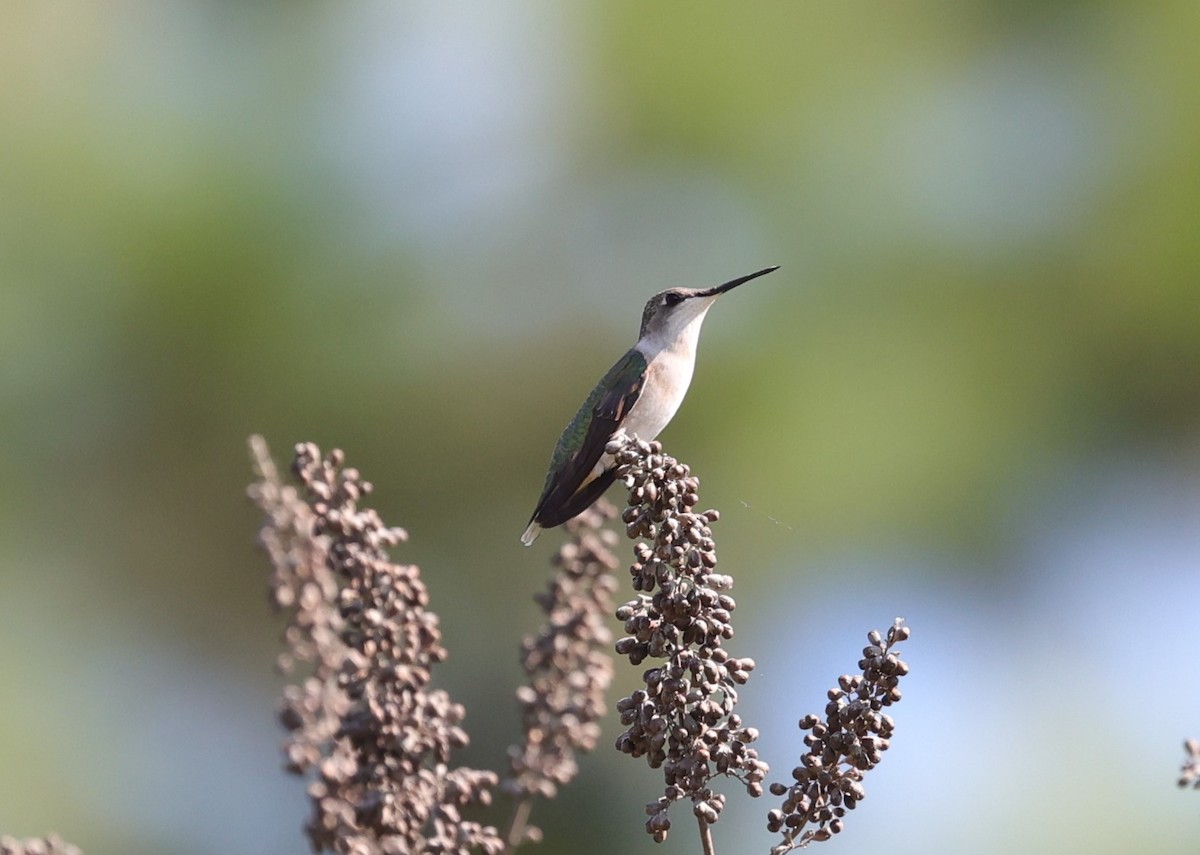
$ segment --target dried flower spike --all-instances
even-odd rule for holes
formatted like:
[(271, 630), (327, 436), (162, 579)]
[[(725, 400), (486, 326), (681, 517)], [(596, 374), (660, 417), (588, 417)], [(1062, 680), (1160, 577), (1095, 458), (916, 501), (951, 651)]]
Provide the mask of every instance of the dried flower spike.
[(1178, 782), (1179, 787), (1186, 788), (1200, 789), (1200, 739), (1189, 739), (1184, 742), (1185, 757)]
[(524, 742), (509, 749), (511, 774), (503, 783), (504, 789), (517, 798), (517, 811), (507, 840), (510, 847), (538, 837), (537, 829), (526, 824), (532, 798), (552, 798), (579, 773), (575, 753), (593, 751), (600, 734), (599, 720), (606, 711), (605, 695), (612, 678), (612, 662), (607, 650), (612, 638), (607, 622), (612, 610), (612, 596), (617, 586), (613, 572), (619, 563), (611, 549), (617, 539), (616, 533), (603, 529), (605, 520), (616, 516), (616, 509), (603, 499), (564, 525), (570, 537), (552, 559), (558, 570), (537, 600), (547, 620), (538, 633), (526, 637), (522, 644), (522, 664), (529, 681), (516, 695), (522, 711)]
[(784, 798), (781, 808), (768, 812), (768, 829), (774, 833), (783, 832), (783, 841), (770, 851), (777, 855), (831, 838), (843, 829), (843, 816), (866, 796), (862, 784), (864, 774), (879, 763), (893, 733), (894, 722), (882, 709), (900, 701), (899, 679), (908, 673), (908, 666), (896, 655), (895, 646), (909, 638), (910, 630), (898, 617), (885, 636), (872, 629), (859, 664), (861, 674), (840, 676), (837, 686), (829, 690), (824, 719), (811, 714), (800, 720), (799, 728), (810, 732), (804, 737), (808, 750), (792, 773), (794, 784), (771, 783), (770, 792)]
[(629, 506), (622, 515), (630, 539), (645, 539), (635, 545), (635, 562), (630, 569), (634, 589), (642, 593), (616, 611), (627, 635), (618, 641), (615, 650), (637, 665), (648, 659), (662, 660), (643, 672), (644, 686), (616, 706), (626, 730), (617, 738), (617, 749), (634, 757), (645, 757), (652, 768), (662, 768), (666, 785), (662, 797), (647, 805), (646, 831), (661, 843), (671, 827), (668, 811), (673, 802), (690, 799), (707, 850), (710, 845), (707, 828), (718, 820), (726, 798), (709, 787), (718, 774), (738, 779), (752, 796), (760, 795), (767, 768), (752, 747), (758, 731), (744, 725), (734, 709), (738, 699), (737, 686), (747, 682), (754, 660), (731, 657), (722, 644), (735, 635), (730, 619), (736, 603), (728, 593), (734, 580), (719, 573), (710, 524), (718, 519), (717, 511), (694, 512), (699, 482), (684, 465), (662, 453), (662, 446), (618, 434), (605, 449), (615, 457), (618, 475), (629, 490)]
[(449, 765), (451, 751), (467, 744), (467, 735), (460, 725), (465, 711), (443, 691), (429, 689), (431, 667), (446, 658), (436, 615), (428, 610), (428, 594), (416, 566), (392, 563), (387, 550), (406, 539), (404, 530), (385, 526), (375, 511), (358, 504), (372, 489), (356, 470), (344, 467), (344, 455), (338, 449), (323, 457), (315, 444), (298, 444), (293, 465), (301, 490), (282, 484), (261, 437), (250, 440), (260, 481), (248, 491), (266, 515), (260, 538), (273, 563), (272, 592), (274, 604), (290, 614), (286, 635), (291, 654), (281, 663), (312, 662), (312, 676), (287, 690), (279, 718), (292, 735), (285, 747), (289, 770), (300, 775), (316, 770), (309, 790), (313, 811), (306, 829), (314, 850), (369, 855), (388, 853), (499, 853), (504, 846), (496, 830), (462, 818), (463, 806), (489, 803), (497, 778), (494, 773)]
[(0, 855), (82, 855), (82, 850), (78, 847), (65, 842), (56, 833), (45, 837), (20, 840), (10, 836), (0, 836)]

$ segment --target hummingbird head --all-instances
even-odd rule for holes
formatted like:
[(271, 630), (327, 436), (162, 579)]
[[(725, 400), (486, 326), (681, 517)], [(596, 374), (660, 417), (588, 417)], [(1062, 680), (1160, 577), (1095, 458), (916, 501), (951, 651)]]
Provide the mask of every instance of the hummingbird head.
[(695, 333), (698, 334), (699, 323), (718, 297), (744, 283), (778, 269), (778, 266), (772, 266), (713, 287), (700, 289), (680, 288), (668, 289), (653, 296), (646, 305), (642, 317), (639, 340), (657, 349), (669, 347), (695, 325)]

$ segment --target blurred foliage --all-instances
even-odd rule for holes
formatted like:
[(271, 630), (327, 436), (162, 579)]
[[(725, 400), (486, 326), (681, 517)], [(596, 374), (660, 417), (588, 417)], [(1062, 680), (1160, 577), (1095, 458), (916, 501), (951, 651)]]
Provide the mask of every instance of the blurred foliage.
[[(157, 722), (158, 674), (194, 672), (204, 692), (254, 700), (236, 718), (258, 715), (251, 782), (273, 774), (269, 669), (277, 633), (264, 604), (265, 563), (254, 551), (244, 437), (262, 431), (279, 454), (299, 439), (343, 447), (375, 483), (383, 516), (413, 533), (401, 559), (422, 563), (453, 654), (443, 676), (473, 713), (473, 765), (501, 755), (517, 715), (488, 711), (509, 694), (547, 548), (517, 546), (555, 438), (590, 385), (632, 340), (643, 300), (665, 286), (711, 284), (773, 262), (784, 270), (739, 291), (710, 314), (691, 396), (663, 440), (705, 480), (704, 501), (726, 512), (721, 551), (753, 589), (775, 565), (802, 575), (812, 555), (865, 546), (958, 555), (974, 573), (1002, 573), (1012, 513), (1059, 473), (1096, 454), (1119, 461), (1145, 447), (1192, 468), (1200, 419), (1200, 51), (1200, 7), (1193, 3), (761, 4), (467, 4), (261, 5), (129, 2), (103, 6), (7, 3), (0, 12), (0, 554), (3, 673), (24, 699), (0, 713), (0, 831), (30, 837), (55, 829), (87, 851), (236, 851), (299, 849), (302, 797), (285, 789), (277, 811), (226, 822), (230, 802), (213, 802), (195, 819), (167, 819), (146, 792), (192, 721), (142, 745), (114, 720)], [(217, 751), (210, 765), (180, 770), (188, 802), (223, 786)], [(637, 822), (648, 788), (592, 828)], [(602, 759), (591, 769), (598, 783), (627, 772)], [(576, 840), (576, 830), (545, 817), (555, 840)], [(124, 676), (108, 684), (86, 676), (110, 667)]]

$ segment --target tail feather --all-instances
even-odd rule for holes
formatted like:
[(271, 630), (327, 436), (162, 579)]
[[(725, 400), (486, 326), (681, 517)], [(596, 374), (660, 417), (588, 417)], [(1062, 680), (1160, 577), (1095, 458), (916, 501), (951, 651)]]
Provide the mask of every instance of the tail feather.
[(539, 535), (543, 528), (538, 522), (531, 521), (521, 537), (521, 542), (527, 547), (533, 544)]
[(539, 505), (521, 538), (521, 542), (527, 546), (532, 544), (543, 529), (555, 527), (573, 518), (591, 506), (606, 490), (615, 479), (615, 470), (609, 469), (586, 483), (578, 490), (558, 506), (551, 506), (544, 500)]

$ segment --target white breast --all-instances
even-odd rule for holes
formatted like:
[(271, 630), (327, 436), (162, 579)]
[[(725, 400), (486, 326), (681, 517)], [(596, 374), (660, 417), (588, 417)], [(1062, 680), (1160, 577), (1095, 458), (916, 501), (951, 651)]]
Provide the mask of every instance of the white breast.
[[(650, 362), (642, 391), (621, 425), (624, 432), (647, 442), (655, 439), (671, 420), (681, 405), (691, 381), (695, 360), (663, 351)], [(613, 457), (608, 454), (603, 454), (594, 468), (594, 473), (598, 476), (613, 465)]]
[(679, 354), (663, 350), (648, 365), (644, 387), (625, 420), (623, 425), (627, 433), (632, 434), (645, 441), (653, 440), (664, 429), (674, 416), (682, 403), (691, 381), (694, 365), (692, 354)]
[[(683, 330), (669, 329), (663, 337), (640, 341), (639, 346), (649, 357), (644, 384), (638, 398), (628, 412), (621, 426), (624, 431), (644, 441), (654, 440), (676, 414), (688, 390), (693, 374), (697, 341), (703, 319), (712, 298), (700, 307), (699, 311), (691, 315)], [(604, 453), (593, 471), (598, 475), (612, 465), (613, 457)]]

